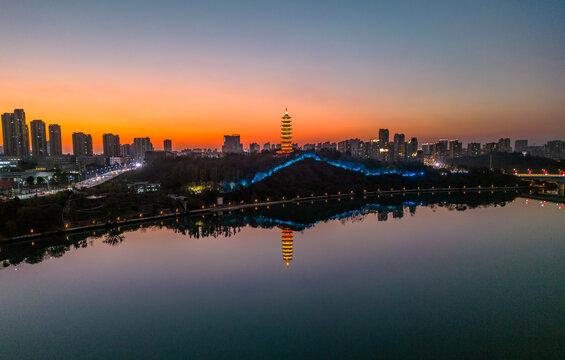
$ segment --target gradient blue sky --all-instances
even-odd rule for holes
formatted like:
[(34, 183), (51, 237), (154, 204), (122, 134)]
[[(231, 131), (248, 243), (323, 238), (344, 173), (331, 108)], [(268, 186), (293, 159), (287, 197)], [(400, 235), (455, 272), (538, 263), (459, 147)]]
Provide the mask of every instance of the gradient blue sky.
[(5, 53), (0, 58), (0, 113), (23, 107), (30, 120), (39, 118), (63, 126), (63, 141), (68, 148), (72, 131), (92, 132), (96, 146), (100, 146), (102, 132), (120, 133), (123, 143), (140, 136), (151, 136), (155, 144), (172, 137), (175, 147), (219, 146), (225, 133), (239, 132), (244, 142), (277, 141), (280, 117), (286, 105), (294, 118), (295, 140), (301, 143), (357, 137), (368, 139), (376, 136), (380, 127), (418, 137), (423, 141), (439, 138), (458, 138), (464, 141), (490, 141), (501, 137), (526, 138), (539, 143), (556, 138), (565, 138), (565, 1), (355, 1), (341, 2), (319, 1), (299, 2), (285, 1), (18, 1), (4, 0), (0, 11), (0, 42)]

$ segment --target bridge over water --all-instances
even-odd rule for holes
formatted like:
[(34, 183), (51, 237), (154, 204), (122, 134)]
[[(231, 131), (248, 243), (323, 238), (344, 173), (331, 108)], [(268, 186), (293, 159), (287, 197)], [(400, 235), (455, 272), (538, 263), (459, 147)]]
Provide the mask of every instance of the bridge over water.
[(533, 182), (546, 183), (554, 183), (558, 185), (560, 196), (562, 196), (565, 192), (565, 173), (560, 175), (556, 174), (515, 174), (515, 176), (521, 179), (528, 180)]

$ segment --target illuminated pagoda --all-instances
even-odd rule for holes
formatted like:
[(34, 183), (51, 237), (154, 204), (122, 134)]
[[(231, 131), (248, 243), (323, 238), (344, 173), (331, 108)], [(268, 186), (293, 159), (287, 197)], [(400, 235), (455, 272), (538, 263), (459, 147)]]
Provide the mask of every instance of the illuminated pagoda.
[(281, 149), (276, 153), (281, 154), (289, 154), (293, 152), (292, 139), (292, 129), (291, 118), (288, 114), (288, 110), (285, 108), (285, 113), (282, 118), (281, 125)]
[(281, 227), (282, 233), (282, 249), (283, 259), (286, 263), (287, 269), (289, 266), (289, 262), (292, 261), (293, 251), (293, 230), (287, 227)]

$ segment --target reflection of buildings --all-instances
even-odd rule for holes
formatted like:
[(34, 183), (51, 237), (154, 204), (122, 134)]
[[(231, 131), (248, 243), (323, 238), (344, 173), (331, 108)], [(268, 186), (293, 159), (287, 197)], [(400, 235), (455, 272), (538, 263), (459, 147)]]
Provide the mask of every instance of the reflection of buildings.
[(402, 218), (404, 215), (404, 208), (402, 207), (396, 207), (392, 212), (393, 218)]
[(388, 211), (378, 211), (378, 221), (387, 221), (388, 217)]
[[(230, 237), (240, 232), (240, 229), (249, 225), (253, 228), (272, 229), (276, 227), (281, 229), (283, 259), (288, 268), (293, 258), (293, 231), (304, 231), (324, 222), (338, 220), (345, 224), (346, 221), (360, 221), (365, 215), (377, 213), (379, 221), (387, 221), (389, 216), (398, 217), (405, 212), (415, 213), (418, 207), (426, 207), (434, 210), (440, 207), (446, 210), (461, 211), (471, 208), (497, 206), (503, 206), (515, 200), (517, 195), (513, 192), (487, 192), (483, 191), (467, 195), (459, 194), (437, 194), (433, 196), (420, 196), (416, 202), (405, 201), (416, 195), (407, 194), (400, 206), (399, 199), (377, 201), (377, 203), (363, 203), (348, 206), (345, 201), (327, 203), (327, 209), (322, 208), (323, 201), (313, 203), (309, 213), (304, 212), (309, 204), (300, 205), (303, 210), (298, 214), (286, 207), (286, 212), (280, 208), (275, 212), (273, 208), (264, 214), (258, 211), (246, 212), (233, 211), (226, 214), (217, 213), (213, 216), (191, 217), (180, 217), (168, 220), (150, 220), (142, 224), (142, 229), (154, 227), (170, 229), (193, 239), (204, 239), (210, 237)], [(78, 232), (64, 236), (57, 236), (29, 247), (27, 242), (3, 246), (0, 252), (0, 262), (4, 267), (17, 265), (21, 263), (37, 263), (52, 257), (59, 257), (70, 250), (92, 246), (88, 239), (104, 237), (104, 244), (115, 245), (122, 242), (120, 235), (127, 232), (139, 231), (140, 224), (118, 224), (118, 228), (96, 230), (96, 235), (89, 232)], [(555, 211), (562, 211), (562, 198), (545, 193), (541, 194), (520, 194), (531, 199), (541, 200), (541, 205), (551, 202), (556, 202)], [(386, 205), (381, 202), (391, 203), (396, 205)]]
[(293, 230), (292, 230), (288, 227), (281, 227), (282, 233), (281, 238), (282, 236), (282, 249), (283, 259), (286, 263), (287, 268), (289, 267), (289, 263), (292, 259), (293, 253)]

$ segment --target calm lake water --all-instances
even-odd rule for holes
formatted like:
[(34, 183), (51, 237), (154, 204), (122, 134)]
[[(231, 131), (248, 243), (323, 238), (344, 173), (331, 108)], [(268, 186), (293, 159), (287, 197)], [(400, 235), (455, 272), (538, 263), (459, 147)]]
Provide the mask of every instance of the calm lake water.
[(565, 209), (559, 204), (526, 199), (506, 194), (467, 194), (415, 197), (349, 199), (291, 204), (262, 209), (176, 219), (133, 226), (104, 233), (81, 234), (1, 247), (0, 257), (5, 265), (0, 271), (0, 357), (4, 359), (150, 359), (161, 358), (198, 359), (381, 358), (406, 359), (454, 358), (499, 359), (565, 358)]

